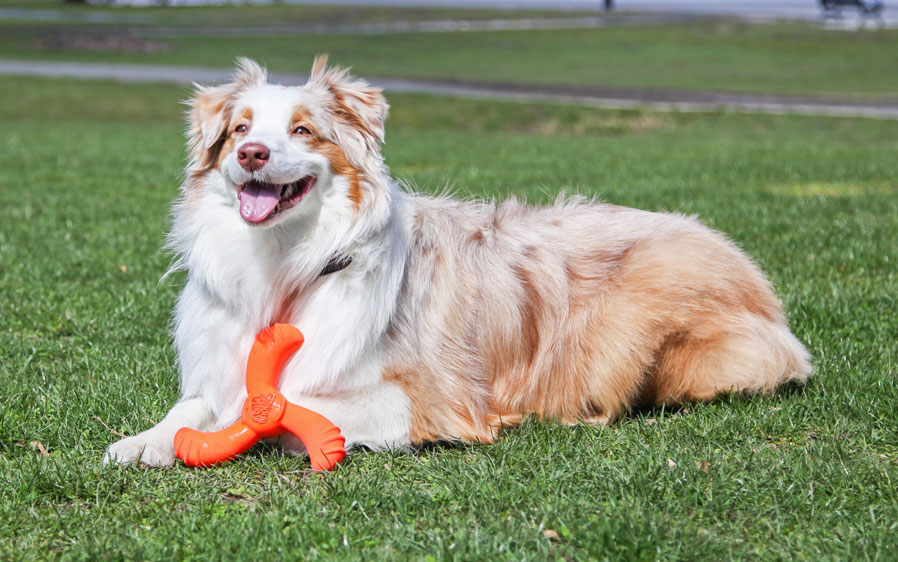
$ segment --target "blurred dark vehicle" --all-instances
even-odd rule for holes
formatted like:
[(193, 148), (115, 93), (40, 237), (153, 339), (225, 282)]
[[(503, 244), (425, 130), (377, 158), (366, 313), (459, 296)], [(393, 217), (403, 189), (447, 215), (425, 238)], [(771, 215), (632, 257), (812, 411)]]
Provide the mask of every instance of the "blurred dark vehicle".
[(841, 8), (845, 6), (857, 8), (862, 15), (879, 16), (884, 8), (884, 4), (883, 0), (820, 0), (820, 4), (825, 14), (841, 15)]

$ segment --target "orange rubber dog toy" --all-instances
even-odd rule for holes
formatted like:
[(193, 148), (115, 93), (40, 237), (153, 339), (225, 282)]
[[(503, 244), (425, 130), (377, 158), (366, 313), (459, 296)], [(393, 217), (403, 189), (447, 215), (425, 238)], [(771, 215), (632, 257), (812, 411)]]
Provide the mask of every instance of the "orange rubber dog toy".
[(269, 438), (288, 431), (296, 435), (304, 444), (309, 454), (311, 466), (314, 470), (332, 470), (346, 455), (344, 438), (337, 427), (323, 416), (286, 400), (275, 386), (284, 364), (302, 346), (304, 339), (302, 333), (292, 325), (275, 324), (257, 335), (249, 355), (246, 372), (247, 397), (242, 410), (241, 420), (218, 432), (202, 432), (182, 427), (174, 437), (175, 454), (189, 467), (210, 466), (227, 461), (246, 451), (262, 438)]

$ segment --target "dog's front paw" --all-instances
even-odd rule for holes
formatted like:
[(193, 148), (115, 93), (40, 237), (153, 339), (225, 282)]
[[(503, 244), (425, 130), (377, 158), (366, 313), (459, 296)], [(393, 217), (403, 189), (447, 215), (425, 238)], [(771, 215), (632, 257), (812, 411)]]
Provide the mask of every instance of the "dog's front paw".
[(139, 463), (143, 465), (158, 467), (170, 465), (174, 462), (175, 456), (173, 437), (169, 435), (161, 435), (150, 430), (131, 437), (127, 437), (109, 446), (104, 456), (103, 462), (106, 466), (111, 463), (128, 464)]

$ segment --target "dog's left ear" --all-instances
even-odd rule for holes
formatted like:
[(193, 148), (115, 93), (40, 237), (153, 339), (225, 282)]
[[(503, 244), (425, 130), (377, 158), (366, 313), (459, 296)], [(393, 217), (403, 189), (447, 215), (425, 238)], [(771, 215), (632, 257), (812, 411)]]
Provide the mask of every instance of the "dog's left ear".
[(385, 122), (389, 107), (382, 93), (382, 89), (372, 86), (365, 81), (351, 76), (348, 70), (336, 67), (327, 68), (327, 55), (321, 55), (315, 58), (309, 80), (308, 85), (325, 89), (331, 97), (330, 109), (339, 124), (336, 134), (347, 158), (354, 167), (361, 169), (366, 159), (366, 153), (379, 155), (381, 145), (385, 139)]
[(267, 72), (260, 66), (248, 58), (238, 58), (237, 67), (229, 83), (215, 87), (205, 87), (197, 85), (194, 95), (187, 103), (191, 108), (189, 115), (188, 146), (192, 167), (200, 171), (206, 171), (214, 165), (225, 138), (234, 102), (241, 93), (252, 87), (264, 84), (267, 80)]

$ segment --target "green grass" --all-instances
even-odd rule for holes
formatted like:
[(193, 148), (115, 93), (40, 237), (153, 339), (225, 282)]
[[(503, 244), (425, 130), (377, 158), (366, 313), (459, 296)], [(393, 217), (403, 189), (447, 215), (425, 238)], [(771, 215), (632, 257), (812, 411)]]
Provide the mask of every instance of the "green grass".
[[(0, 556), (12, 560), (73, 559), (478, 559), (654, 560), (659, 559), (896, 559), (898, 510), (898, 373), (896, 308), (898, 245), (898, 122), (813, 118), (658, 114), (393, 96), (385, 152), (395, 174), (430, 192), (451, 183), (459, 194), (499, 198), (514, 193), (540, 204), (566, 189), (641, 208), (698, 213), (706, 222), (728, 233), (768, 271), (785, 303), (794, 331), (816, 356), (817, 374), (807, 385), (766, 398), (731, 397), (679, 411), (638, 411), (606, 429), (529, 421), (493, 446), (433, 446), (411, 454), (355, 452), (332, 475), (309, 474), (304, 461), (261, 448), (223, 467), (207, 470), (102, 468), (101, 453), (116, 438), (103, 424), (132, 435), (159, 420), (178, 395), (169, 331), (170, 312), (183, 277), (159, 282), (170, 258), (159, 251), (183, 162), (181, 89), (167, 86), (18, 79), (0, 81), (1, 148), (7, 162), (0, 169), (0, 472)], [(542, 535), (551, 528), (560, 540)]]
[(728, 21), (708, 20), (684, 24), (644, 25), (573, 30), (381, 34), (377, 35), (301, 35), (262, 37), (191, 37), (177, 33), (140, 40), (128, 39), (115, 40), (105, 31), (91, 41), (65, 41), (72, 28), (33, 26), (13, 26), (0, 29), (0, 58), (152, 63), (229, 67), (236, 56), (252, 56), (276, 70), (307, 72), (314, 54), (329, 52), (334, 62), (353, 67), (359, 74), (370, 76), (533, 84), (560, 84), (633, 88), (702, 90), (853, 97), (898, 100), (898, 59), (895, 55), (898, 31), (887, 30), (852, 33), (821, 30), (810, 24), (747, 25)]

